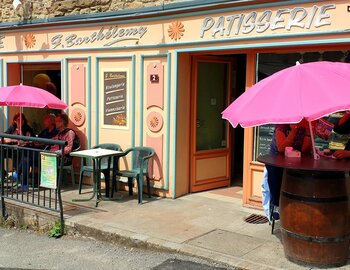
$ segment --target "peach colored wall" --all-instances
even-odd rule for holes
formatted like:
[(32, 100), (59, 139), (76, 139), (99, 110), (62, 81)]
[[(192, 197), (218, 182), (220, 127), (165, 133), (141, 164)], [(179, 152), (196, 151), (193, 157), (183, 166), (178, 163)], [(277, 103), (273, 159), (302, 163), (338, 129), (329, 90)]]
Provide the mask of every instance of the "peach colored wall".
[[(148, 45), (171, 43), (178, 41), (187, 42), (207, 40), (224, 39), (228, 37), (249, 37), (265, 35), (271, 35), (288, 34), (294, 31), (301, 33), (318, 32), (334, 30), (346, 30), (347, 26), (344, 22), (344, 18), (348, 17), (347, 7), (348, 1), (341, 0), (332, 2), (320, 1), (310, 1), (310, 3), (294, 4), (292, 0), (290, 5), (258, 8), (224, 12), (218, 14), (202, 15), (180, 18), (175, 20), (170, 18), (163, 21), (152, 21), (132, 23), (128, 23), (111, 25), (112, 29), (109, 32), (109, 25), (103, 28), (104, 38), (97, 39), (101, 27), (80, 27), (78, 37), (71, 42), (64, 41), (73, 33), (71, 29), (58, 29), (46, 32), (39, 30), (33, 30), (25, 34), (32, 34), (35, 38), (35, 43), (31, 46), (27, 46), (24, 42), (26, 36), (21, 33), (15, 32), (6, 34), (4, 41), (4, 51), (12, 51), (14, 45), (21, 50), (28, 51), (42, 48), (49, 49), (112, 47), (116, 44), (125, 46)], [(248, 20), (247, 26), (244, 30), (241, 23), (236, 35), (237, 19), (234, 26), (230, 28), (228, 19), (232, 16), (240, 16), (254, 11), (257, 12), (257, 21), (267, 10), (271, 10), (271, 20), (276, 19), (275, 29), (271, 30), (272, 23), (264, 30), (264, 20), (262, 20), (260, 30), (257, 30), (257, 24), (252, 28)], [(294, 26), (289, 29), (288, 24), (292, 20), (290, 13), (281, 13), (278, 18), (277, 10), (283, 8), (293, 9), (302, 6), (308, 12), (308, 17), (304, 18), (298, 26)], [(336, 2), (336, 8), (329, 7), (322, 16), (322, 6), (335, 4)], [(215, 29), (215, 25), (220, 25), (219, 21), (221, 16), (223, 28)], [(94, 31), (96, 33), (94, 42), (88, 41)], [(135, 32), (125, 39), (125, 33)], [(332, 24), (327, 24), (329, 14)], [(209, 30), (201, 31), (202, 27)], [(317, 18), (321, 19), (319, 25)], [(314, 10), (316, 15), (312, 16)], [(311, 23), (308, 25), (309, 18)]]
[[(68, 60), (67, 70), (68, 78), (67, 77), (68, 95), (67, 99), (68, 103), (68, 113), (70, 120), (69, 127), (75, 130), (80, 139), (81, 143), (81, 149), (86, 149), (88, 145), (87, 130), (87, 109), (88, 111), (87, 105), (85, 101), (86, 100), (88, 80), (87, 71), (87, 60)], [(79, 173), (81, 163), (80, 158), (74, 158), (73, 161), (74, 170)], [(77, 94), (82, 94), (84, 98), (77, 98)], [(66, 71), (62, 71), (61, 74), (62, 74)]]
[(190, 161), (190, 155), (189, 157), (190, 149), (190, 88), (191, 79), (189, 74), (191, 74), (191, 59), (190, 54), (183, 54), (179, 54), (178, 65), (178, 105), (179, 103), (177, 118), (177, 139), (176, 143), (177, 155), (177, 166), (176, 171), (177, 175), (176, 190), (176, 195), (179, 196), (189, 193), (189, 185), (190, 181), (189, 177)]
[[(168, 153), (167, 149), (170, 146), (166, 144), (167, 130), (170, 124), (166, 120), (168, 111), (171, 109), (164, 106), (167, 100), (171, 98), (171, 97), (167, 95), (168, 89), (168, 67), (167, 57), (163, 56), (156, 57), (145, 57), (143, 63), (143, 98), (142, 106), (143, 110), (143, 118), (142, 143), (146, 146), (153, 147), (156, 151), (156, 155), (151, 164), (152, 180), (154, 186), (165, 186), (167, 171), (166, 157)], [(159, 82), (151, 82), (151, 75), (159, 75)]]
[[(0, 48), (0, 52), (14, 52), (1, 55), (5, 66), (7, 61), (16, 62), (44, 61), (52, 60), (57, 61), (69, 58), (86, 58), (91, 55), (91, 77), (85, 76), (85, 90), (90, 79), (91, 87), (91, 108), (79, 103), (70, 104), (69, 114), (76, 108), (86, 113), (91, 112), (91, 146), (97, 143), (112, 142), (118, 143), (125, 149), (132, 145), (131, 137), (134, 136), (136, 146), (141, 142), (140, 132), (141, 115), (140, 108), (140, 91), (142, 84), (144, 88), (143, 109), (142, 143), (147, 145), (147, 136), (156, 137), (163, 134), (163, 152), (162, 159), (164, 168), (166, 154), (170, 151), (169, 176), (170, 187), (168, 191), (157, 191), (163, 196), (172, 196), (173, 187), (176, 191), (176, 196), (180, 196), (189, 192), (189, 185), (190, 103), (191, 59), (188, 53), (180, 53), (177, 60), (178, 66), (175, 66), (175, 50), (181, 48), (192, 49), (218, 48), (246, 44), (253, 44), (257, 42), (255, 39), (242, 41), (233, 39), (230, 43), (224, 41), (228, 38), (280, 34), (303, 33), (313, 32), (314, 36), (308, 36), (308, 40), (332, 39), (350, 37), (347, 32), (340, 32), (347, 28), (344, 19), (348, 17), (347, 6), (349, 1), (331, 1), (333, 2), (317, 1), (296, 5), (305, 7), (309, 13), (313, 5), (319, 6), (329, 3), (336, 3), (337, 8), (326, 11), (331, 17), (332, 24), (319, 27), (311, 25), (309, 29), (294, 27), (290, 31), (283, 29), (269, 30), (260, 34), (253, 31), (251, 33), (225, 36), (221, 37), (219, 32), (212, 37), (212, 29), (206, 32), (200, 38), (200, 30), (205, 17), (213, 17), (216, 22), (219, 17), (251, 12), (251, 9), (213, 14), (179, 18), (175, 20), (182, 22), (184, 31), (178, 39), (172, 39), (168, 34), (174, 23), (173, 19), (135, 23), (118, 24), (119, 28), (138, 28), (140, 32), (133, 41), (125, 41), (107, 46), (103, 46), (116, 40), (111, 39), (98, 41), (91, 43), (67, 47), (63, 40), (73, 32), (82, 37), (86, 37), (99, 30), (102, 25), (77, 28), (35, 30), (31, 29), (21, 32), (5, 32), (4, 48)], [(98, 125), (96, 116), (102, 108), (100, 103), (98, 112), (95, 102), (97, 98), (101, 99), (101, 85), (96, 86), (98, 80), (95, 69), (99, 58), (99, 69), (128, 69), (129, 91), (131, 86), (132, 66), (131, 56), (135, 56), (136, 73), (135, 78), (135, 129), (133, 135), (130, 127), (120, 129), (104, 127)], [(172, 98), (175, 90), (178, 91), (177, 121), (176, 125), (177, 139), (175, 143), (174, 138), (173, 122), (175, 115), (175, 109), (172, 102), (169, 109), (164, 101), (164, 110), (160, 108), (151, 109), (166, 119), (166, 115), (170, 111), (170, 122), (165, 121), (160, 132), (155, 134), (147, 128), (147, 117), (150, 111), (147, 107), (147, 65), (153, 62), (160, 62), (164, 68), (164, 90), (166, 90), (168, 80), (171, 80), (171, 88), (170, 97), (164, 91), (164, 100)], [(243, 203), (250, 203), (260, 196), (259, 190), (262, 168), (261, 164), (257, 164), (252, 161), (253, 143), (253, 134), (251, 129), (245, 131), (244, 158), (244, 190)], [(87, 60), (68, 60), (68, 77), (64, 79), (63, 88), (67, 84), (69, 94), (68, 99), (76, 100), (72, 95), (73, 91), (71, 69), (76, 65), (83, 65), (87, 73)], [(140, 65), (142, 57), (146, 55), (154, 55), (171, 53), (171, 75), (175, 74), (175, 69), (178, 69), (178, 78), (168, 78), (168, 64), (165, 56), (144, 58), (144, 79), (142, 83)], [(255, 73), (255, 64), (253, 59), (258, 51), (239, 51), (249, 54), (248, 60), (247, 89), (254, 83)], [(221, 38), (224, 42), (184, 45), (156, 48), (156, 44), (199, 41), (219, 41)], [(282, 36), (272, 39), (259, 39), (259, 43), (270, 42), (303, 41), (306, 37), (291, 36), (287, 38)], [(9, 84), (19, 82), (19, 71), (12, 64), (6, 72), (5, 67), (3, 77), (10, 76)], [(36, 37), (33, 46), (26, 46), (24, 41), (29, 33)], [(288, 6), (278, 6), (262, 9), (255, 9), (258, 13), (271, 8), (275, 14), (276, 10), (286, 7), (292, 8), (297, 6), (292, 4)], [(317, 35), (318, 32), (339, 30), (339, 33), (331, 36)], [(170, 129), (170, 145), (167, 152), (165, 140), (167, 129)], [(56, 35), (63, 35), (61, 43), (52, 44), (52, 38)], [(173, 147), (176, 144), (176, 168), (173, 168)], [(100, 48), (101, 50), (82, 51), (69, 49)], [(84, 133), (87, 131), (87, 122), (78, 128)], [(172, 173), (175, 169), (177, 177), (175, 187)], [(126, 46), (118, 50), (109, 50), (114, 46)], [(156, 185), (163, 185), (165, 179), (155, 182)], [(178, 81), (178, 89), (174, 89), (174, 80)], [(228, 49), (225, 53), (231, 54), (236, 52)], [(97, 142), (95, 131), (97, 128), (99, 138)], [(150, 45), (142, 49), (137, 45)], [(129, 103), (129, 124), (131, 115)], [(213, 51), (205, 54), (218, 53)], [(293, 47), (291, 51), (299, 50)], [(64, 77), (65, 69), (61, 73)], [(49, 49), (47, 52), (39, 51)], [(165, 168), (162, 173), (166, 175)], [(348, 45), (343, 45), (346, 50)], [(105, 26), (105, 32), (109, 29)]]

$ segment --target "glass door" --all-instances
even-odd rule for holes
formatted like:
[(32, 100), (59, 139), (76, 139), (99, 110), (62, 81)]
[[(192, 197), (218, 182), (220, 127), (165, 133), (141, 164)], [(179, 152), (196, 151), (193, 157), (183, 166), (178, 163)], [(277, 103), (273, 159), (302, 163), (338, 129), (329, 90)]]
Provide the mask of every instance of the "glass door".
[(232, 63), (231, 58), (227, 57), (193, 57), (192, 76), (192, 91), (191, 108), (192, 106), (191, 137), (192, 142), (191, 149), (191, 177), (190, 192), (196, 192), (221, 187), (225, 187), (230, 185), (230, 162), (231, 158), (230, 149), (229, 123), (221, 118), (221, 113), (228, 105), (230, 98), (232, 70)]

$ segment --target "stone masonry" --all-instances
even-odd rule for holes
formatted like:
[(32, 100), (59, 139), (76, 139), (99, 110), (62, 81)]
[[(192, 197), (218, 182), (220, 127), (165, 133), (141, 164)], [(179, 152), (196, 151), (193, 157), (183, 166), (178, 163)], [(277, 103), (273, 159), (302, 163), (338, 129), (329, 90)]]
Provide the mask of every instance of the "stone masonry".
[[(170, 3), (180, 1), (178, 0), (0, 0), (1, 10), (1, 22), (6, 22), (27, 20), (44, 19), (54, 17), (94, 13), (114, 11), (128, 9), (132, 9), (152, 6), (169, 4)], [(20, 1), (21, 3), (15, 11), (13, 5), (13, 1)]]

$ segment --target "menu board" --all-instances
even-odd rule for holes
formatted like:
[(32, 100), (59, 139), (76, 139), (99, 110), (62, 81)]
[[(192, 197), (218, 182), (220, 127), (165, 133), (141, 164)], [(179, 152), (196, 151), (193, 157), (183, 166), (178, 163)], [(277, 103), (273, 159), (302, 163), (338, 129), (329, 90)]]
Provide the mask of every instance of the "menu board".
[(127, 127), (128, 121), (128, 102), (127, 98), (128, 84), (128, 70), (122, 70), (114, 71), (109, 70), (107, 71), (103, 71), (103, 97), (102, 101), (103, 111), (103, 126), (112, 127)]
[(256, 146), (255, 159), (257, 159), (260, 155), (264, 155), (269, 153), (273, 135), (275, 127), (275, 125), (264, 125), (256, 128), (255, 144)]
[(40, 152), (41, 160), (41, 175), (40, 186), (52, 189), (56, 189), (57, 187), (57, 154), (55, 153), (46, 153), (42, 152), (41, 154)]

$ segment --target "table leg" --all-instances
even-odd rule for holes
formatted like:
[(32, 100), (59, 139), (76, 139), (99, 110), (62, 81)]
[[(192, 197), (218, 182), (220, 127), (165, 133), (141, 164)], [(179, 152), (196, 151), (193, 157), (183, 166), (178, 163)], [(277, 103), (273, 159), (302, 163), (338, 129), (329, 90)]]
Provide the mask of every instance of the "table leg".
[(122, 199), (122, 196), (121, 196), (117, 198), (113, 198), (103, 197), (101, 193), (101, 165), (102, 159), (100, 158), (93, 158), (93, 166), (94, 170), (93, 179), (93, 193), (91, 197), (86, 199), (74, 199), (71, 201), (76, 202), (82, 202), (91, 200), (96, 196), (95, 208), (96, 207), (97, 207), (100, 200), (109, 201), (113, 201)]
[(101, 187), (101, 160), (102, 160), (101, 158), (96, 160), (96, 167), (98, 168), (95, 168), (96, 174), (96, 189), (97, 195), (96, 206), (97, 208), (98, 200), (102, 200)]

